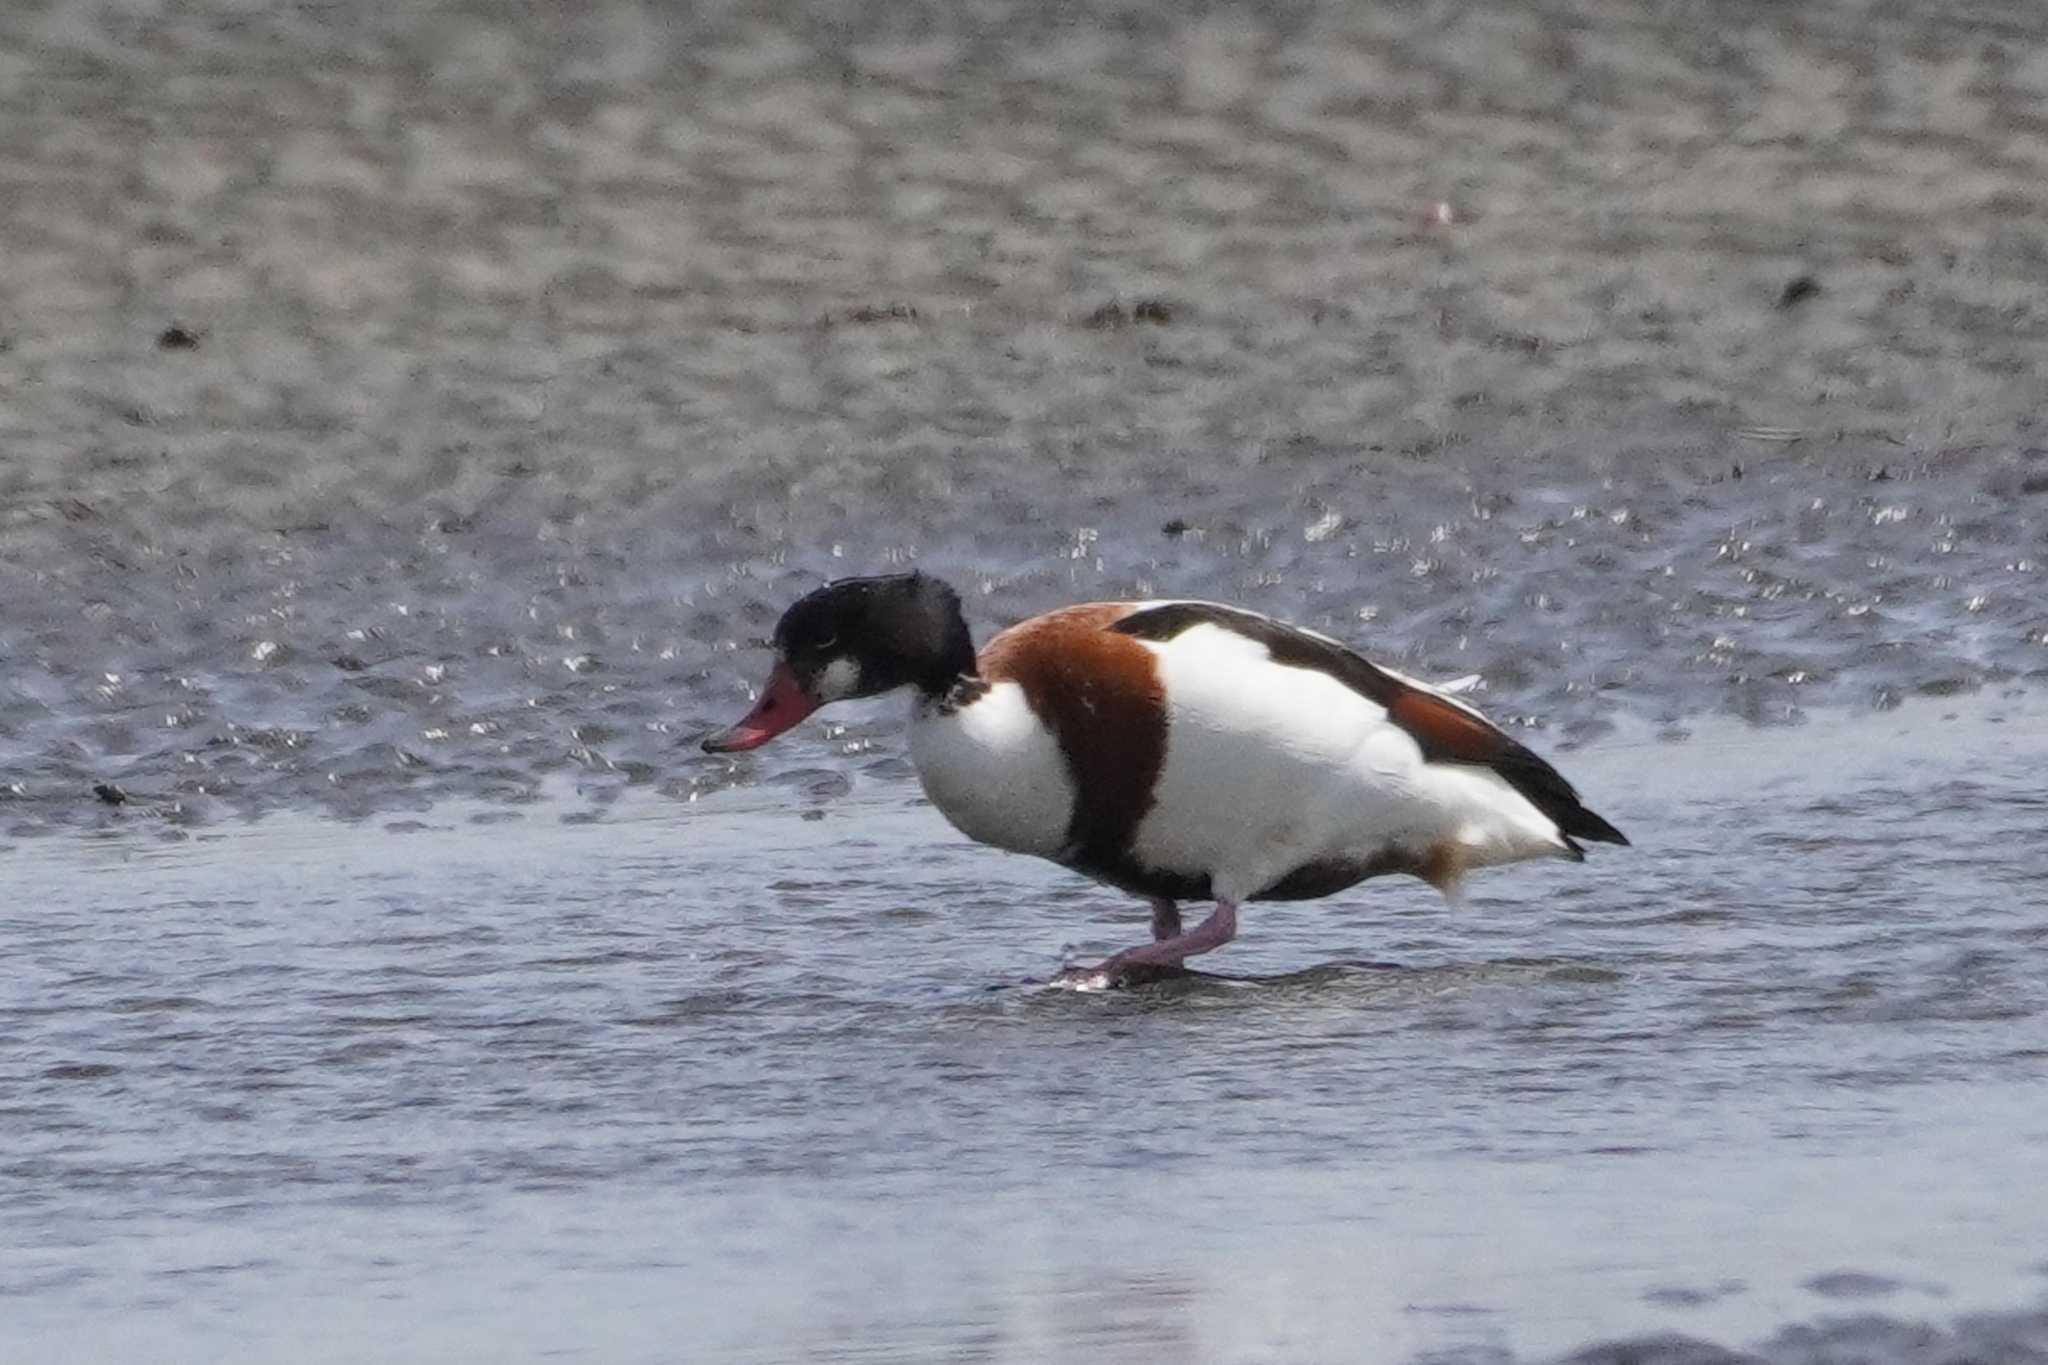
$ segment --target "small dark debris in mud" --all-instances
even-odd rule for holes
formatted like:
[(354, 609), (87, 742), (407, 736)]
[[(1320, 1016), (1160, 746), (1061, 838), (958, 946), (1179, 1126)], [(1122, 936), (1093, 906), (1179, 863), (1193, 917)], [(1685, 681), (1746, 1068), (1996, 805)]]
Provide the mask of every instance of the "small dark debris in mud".
[(1780, 294), (1776, 306), (1780, 310), (1788, 310), (1821, 294), (1823, 290), (1818, 280), (1810, 274), (1803, 274), (1786, 283)]
[(921, 315), (914, 305), (900, 302), (880, 305), (862, 305), (840, 315), (827, 314), (820, 318), (819, 327), (828, 328), (842, 324), (867, 325), (896, 321), (917, 321)]
[(336, 656), (330, 661), (336, 669), (346, 672), (360, 672), (365, 670), (368, 666), (364, 660), (357, 656), (350, 654), (344, 653)]
[(156, 339), (157, 346), (163, 350), (194, 350), (199, 347), (201, 340), (201, 333), (174, 322), (161, 331)]
[(116, 785), (109, 783), (99, 783), (92, 788), (94, 794), (102, 803), (112, 806), (119, 806), (127, 803), (130, 798), (126, 792)]
[(1170, 325), (1174, 320), (1178, 306), (1167, 300), (1158, 298), (1143, 298), (1134, 301), (1127, 309), (1121, 302), (1113, 300), (1098, 307), (1083, 319), (1082, 326), (1096, 330), (1116, 329), (1140, 323), (1162, 326)]
[(1161, 533), (1170, 538), (1178, 538), (1186, 534), (1193, 529), (1190, 523), (1182, 518), (1176, 517), (1166, 522), (1161, 528)]
[(2048, 474), (2027, 476), (2023, 478), (2019, 485), (2018, 491), (2023, 494), (2034, 494), (2048, 492)]

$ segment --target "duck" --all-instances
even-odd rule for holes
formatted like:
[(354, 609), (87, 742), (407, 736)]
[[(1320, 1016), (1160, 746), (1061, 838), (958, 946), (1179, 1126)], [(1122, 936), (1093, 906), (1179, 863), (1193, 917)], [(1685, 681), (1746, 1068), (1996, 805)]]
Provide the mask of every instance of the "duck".
[[(958, 593), (940, 578), (921, 571), (833, 580), (793, 602), (773, 630), (774, 661), (749, 713), (701, 742), (707, 753), (755, 750), (831, 703), (903, 691), (910, 693), (909, 753), (931, 804), (964, 836), (999, 849), (1046, 859), (1150, 903), (1152, 938), (1092, 965), (1069, 967), (1053, 980), (1095, 990), (1158, 978), (1234, 940), (1246, 904), (1323, 898), (1385, 874), (1417, 877), (1454, 903), (1468, 873), (1537, 857), (1583, 861), (1585, 842), (1627, 845), (1627, 837), (1588, 807), (1555, 768), (1456, 694), (1375, 663), (1333, 637), (1244, 608), (1197, 600), (1090, 602), (1059, 608), (1006, 627), (977, 651)], [(1191, 929), (1182, 924), (1182, 902), (1210, 902), (1211, 912)]]

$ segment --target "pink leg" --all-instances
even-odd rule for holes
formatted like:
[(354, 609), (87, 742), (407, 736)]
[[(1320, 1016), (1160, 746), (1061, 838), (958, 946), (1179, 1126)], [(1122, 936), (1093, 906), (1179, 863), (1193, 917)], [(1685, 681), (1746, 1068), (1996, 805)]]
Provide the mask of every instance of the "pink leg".
[(1173, 901), (1165, 899), (1154, 899), (1150, 902), (1152, 935), (1155, 942), (1168, 940), (1180, 936), (1182, 932), (1182, 921), (1176, 905)]
[(1152, 943), (1124, 950), (1092, 968), (1070, 968), (1060, 974), (1060, 979), (1077, 983), (1092, 982), (1099, 978), (1106, 984), (1130, 967), (1176, 965), (1188, 957), (1208, 952), (1232, 940), (1237, 930), (1236, 903), (1222, 899), (1210, 915), (1193, 929)]

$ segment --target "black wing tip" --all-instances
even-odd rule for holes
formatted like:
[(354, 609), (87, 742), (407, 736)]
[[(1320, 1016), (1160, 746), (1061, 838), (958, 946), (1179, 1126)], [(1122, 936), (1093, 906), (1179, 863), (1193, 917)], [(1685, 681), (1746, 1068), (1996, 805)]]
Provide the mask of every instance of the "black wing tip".
[(1504, 753), (1491, 768), (1554, 822), (1559, 832), (1576, 851), (1573, 838), (1625, 846), (1632, 842), (1617, 828), (1582, 804), (1577, 792), (1551, 764), (1517, 741), (1509, 739)]
[(1581, 806), (1571, 814), (1572, 818), (1564, 830), (1567, 835), (1594, 841), (1630, 847), (1631, 842), (1623, 833), (1603, 818)]

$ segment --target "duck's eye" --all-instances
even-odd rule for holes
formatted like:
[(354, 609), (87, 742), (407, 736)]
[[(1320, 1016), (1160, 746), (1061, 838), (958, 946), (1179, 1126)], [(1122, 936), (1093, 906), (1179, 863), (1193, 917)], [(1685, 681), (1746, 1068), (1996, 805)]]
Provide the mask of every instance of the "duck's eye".
[(828, 654), (836, 648), (839, 638), (836, 634), (830, 634), (816, 642), (815, 649), (822, 654)]

